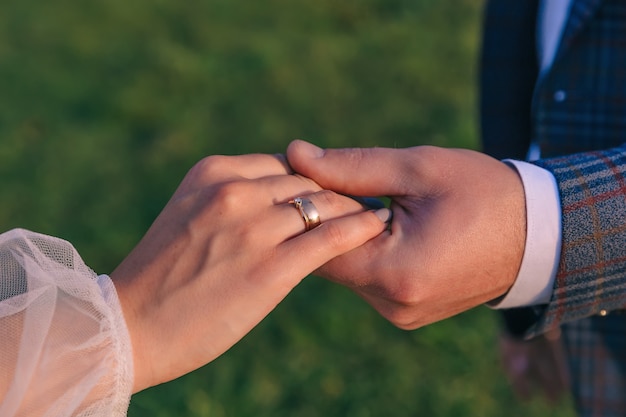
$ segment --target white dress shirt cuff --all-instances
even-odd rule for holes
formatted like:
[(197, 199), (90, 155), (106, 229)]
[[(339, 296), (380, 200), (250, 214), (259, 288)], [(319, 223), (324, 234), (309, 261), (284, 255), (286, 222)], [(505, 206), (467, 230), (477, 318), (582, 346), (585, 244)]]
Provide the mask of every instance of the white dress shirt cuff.
[(504, 160), (510, 165), (516, 169), (522, 180), (525, 192), (527, 222), (526, 244), (521, 266), (516, 280), (508, 292), (503, 296), (487, 304), (490, 308), (501, 309), (536, 305), (548, 303), (552, 294), (554, 281), (558, 267), (561, 245), (561, 212), (560, 201), (557, 184), (554, 177), (549, 171), (529, 163), (511, 160)]

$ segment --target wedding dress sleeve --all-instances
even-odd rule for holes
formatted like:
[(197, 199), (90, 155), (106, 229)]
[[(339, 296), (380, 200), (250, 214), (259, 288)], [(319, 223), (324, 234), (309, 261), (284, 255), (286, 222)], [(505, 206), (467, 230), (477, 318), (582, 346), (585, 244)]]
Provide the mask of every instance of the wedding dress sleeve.
[(132, 351), (128, 332), (114, 285), (108, 276), (95, 274), (82, 260), (72, 245), (63, 240), (19, 229), (0, 234), (0, 417), (33, 416), (88, 416), (117, 417), (126, 415), (133, 385)]

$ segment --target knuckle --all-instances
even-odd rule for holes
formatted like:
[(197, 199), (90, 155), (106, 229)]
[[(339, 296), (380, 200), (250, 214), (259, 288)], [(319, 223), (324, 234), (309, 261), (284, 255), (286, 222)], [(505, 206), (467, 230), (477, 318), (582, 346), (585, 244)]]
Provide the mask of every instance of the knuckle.
[(323, 190), (316, 193), (314, 198), (316, 203), (321, 207), (332, 207), (340, 205), (342, 202), (340, 196), (334, 192), (329, 190)]
[(414, 306), (419, 304), (419, 294), (412, 281), (400, 280), (397, 285), (392, 295), (396, 303), (407, 308)]
[(194, 165), (192, 169), (195, 173), (197, 175), (203, 178), (209, 179), (232, 171), (232, 157), (221, 155), (212, 155), (202, 159)]
[(345, 163), (350, 167), (356, 169), (367, 169), (371, 167), (372, 161), (376, 161), (379, 157), (377, 153), (379, 149), (375, 148), (348, 148), (344, 150)]
[(419, 157), (429, 159), (438, 158), (443, 148), (438, 147), (430, 145), (424, 145), (420, 146), (417, 146), (413, 148), (414, 151)]
[(456, 154), (454, 150), (433, 146), (426, 145), (413, 148), (418, 163), (414, 166), (426, 175), (434, 179), (439, 178), (446, 175), (450, 170), (455, 168), (456, 164), (453, 162), (456, 158)]
[[(330, 150), (326, 151), (331, 155), (338, 156), (341, 163), (349, 171), (359, 171), (363, 169), (367, 169), (372, 160), (375, 156), (372, 148), (343, 148), (345, 149)], [(334, 179), (336, 182), (337, 178)]]
[(403, 330), (407, 330), (407, 331), (411, 330), (415, 330), (422, 326), (418, 322), (414, 321), (409, 321), (411, 322), (406, 322), (395, 324), (395, 326)]
[(396, 326), (403, 329), (417, 328), (425, 311), (419, 307), (425, 304), (417, 287), (410, 281), (399, 279), (378, 289), (379, 295), (382, 299), (387, 300), (382, 307), (381, 314), (388, 320)]
[(386, 311), (381, 313), (385, 318), (395, 326), (401, 329), (406, 330), (413, 330), (419, 327), (418, 321), (416, 318), (414, 313), (407, 308), (397, 307), (393, 307), (395, 308), (390, 308)]
[(417, 168), (428, 167), (439, 164), (438, 163), (441, 159), (443, 149), (438, 147), (428, 145), (418, 146), (411, 149), (414, 163), (411, 164)]
[(223, 211), (229, 212), (236, 211), (245, 206), (245, 202), (250, 196), (250, 190), (248, 184), (244, 181), (232, 181), (228, 182), (222, 183), (215, 187), (213, 194), (213, 199)]
[(408, 150), (410, 157), (402, 159), (401, 166), (397, 169), (402, 173), (400, 183), (405, 186), (408, 193), (415, 187), (416, 178), (420, 178), (421, 189), (425, 195), (437, 195), (445, 186), (456, 166), (453, 160), (454, 154), (451, 150), (434, 146), (425, 145), (411, 148)]

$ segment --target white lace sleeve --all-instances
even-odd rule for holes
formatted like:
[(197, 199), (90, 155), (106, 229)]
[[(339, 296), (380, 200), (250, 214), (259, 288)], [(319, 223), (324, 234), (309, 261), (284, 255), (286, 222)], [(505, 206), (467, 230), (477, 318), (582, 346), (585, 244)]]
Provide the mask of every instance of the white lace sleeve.
[(128, 333), (114, 285), (107, 275), (98, 276), (85, 265), (73, 246), (66, 241), (20, 229), (15, 229), (0, 235), (0, 417), (23, 416), (99, 416), (114, 417), (126, 415), (133, 384), (132, 352)]

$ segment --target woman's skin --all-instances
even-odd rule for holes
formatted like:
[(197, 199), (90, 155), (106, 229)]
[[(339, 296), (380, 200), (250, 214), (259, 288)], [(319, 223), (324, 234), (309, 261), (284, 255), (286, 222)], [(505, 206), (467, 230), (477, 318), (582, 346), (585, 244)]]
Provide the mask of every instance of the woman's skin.
[[(281, 156), (261, 155), (214, 156), (203, 159), (191, 169), (141, 241), (111, 275), (119, 296), (132, 341), (134, 366), (134, 392), (174, 379), (211, 361), (226, 351), (256, 325), (307, 275), (333, 258), (361, 245), (381, 233), (390, 214), (389, 210), (365, 211), (356, 201), (329, 191), (324, 191), (312, 180), (293, 174)], [(304, 223), (300, 214), (289, 201), (298, 196), (308, 196), (317, 207), (323, 224), (305, 233)]]

